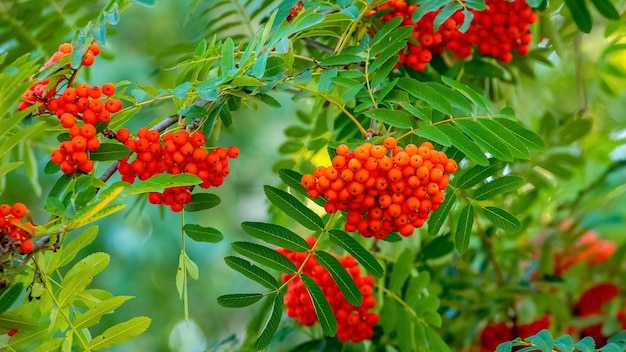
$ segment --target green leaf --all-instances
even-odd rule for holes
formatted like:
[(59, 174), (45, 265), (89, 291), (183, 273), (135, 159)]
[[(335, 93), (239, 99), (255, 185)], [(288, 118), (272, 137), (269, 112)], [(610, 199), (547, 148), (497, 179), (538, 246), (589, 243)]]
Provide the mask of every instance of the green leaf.
[(585, 0), (565, 0), (565, 3), (569, 9), (571, 13), (573, 19), (579, 29), (585, 33), (590, 33), (592, 26), (592, 19), (588, 9), (587, 8)]
[(275, 334), (278, 328), (282, 315), (284, 302), (282, 293), (278, 291), (274, 300), (272, 311), (268, 320), (266, 324), (254, 345), (254, 347), (257, 351), (263, 349), (268, 346)]
[(443, 124), (437, 125), (437, 129), (446, 134), (451, 141), (453, 146), (460, 150), (462, 152), (470, 159), (480, 165), (488, 166), (488, 160), (480, 148), (471, 140), (467, 136), (461, 132), (455, 127), (447, 123)]
[(406, 309), (397, 309), (396, 316), (397, 321), (396, 324), (396, 329), (399, 351), (406, 352), (414, 350), (413, 335), (412, 331), (414, 323), (412, 322)]
[(7, 329), (31, 330), (35, 329), (39, 326), (35, 321), (30, 318), (25, 317), (11, 311), (7, 311), (0, 314), (0, 328)]
[(0, 296), (0, 313), (7, 311), (22, 293), (23, 291), (23, 283), (19, 282), (5, 289)]
[(374, 36), (371, 41), (371, 46), (375, 46), (378, 42), (389, 34), (400, 25), (402, 21), (402, 17), (394, 17), (394, 18), (386, 22), (382, 28), (378, 30)]
[[(306, 189), (302, 186), (300, 182), (302, 178), (302, 174), (301, 174), (296, 171), (289, 169), (279, 169), (279, 176), (284, 183), (292, 189), (296, 190), (300, 194), (307, 196)], [(322, 198), (318, 197), (319, 198), (312, 199), (315, 203), (323, 207), (325, 202)]]
[(346, 65), (354, 63), (359, 63), (363, 61), (362, 57), (355, 55), (337, 55), (335, 56), (331, 56), (322, 60), (320, 64), (322, 66), (329, 66)]
[(569, 335), (561, 335), (561, 336), (557, 338), (554, 342), (554, 346), (558, 348), (561, 351), (565, 352), (569, 352), (573, 351), (574, 347), (574, 343), (572, 337)]
[(621, 17), (620, 16), (618, 12), (610, 0), (592, 0), (592, 2), (600, 14), (601, 14), (606, 18), (613, 20), (617, 20)]
[(406, 91), (413, 96), (424, 101), (425, 102), (434, 109), (448, 115), (453, 115), (453, 109), (449, 101), (444, 96), (428, 85), (422, 82), (409, 78), (399, 78), (397, 85), (398, 87)]
[(270, 274), (264, 270), (252, 264), (246, 260), (238, 257), (232, 256), (228, 256), (224, 258), (227, 265), (250, 279), (268, 288), (273, 290), (278, 288), (279, 284), (277, 280)]
[(526, 183), (523, 178), (519, 176), (513, 175), (507, 175), (502, 177), (501, 177), (494, 180), (481, 186), (474, 192), (473, 197), (476, 200), (484, 200), (489, 199), (499, 194), (504, 193), (511, 192), (517, 189)]
[(432, 348), (432, 351), (445, 352), (450, 352), (450, 348), (436, 330), (432, 329), (433, 328), (426, 326), (425, 331), (426, 339), (430, 348)]
[(220, 204), (222, 200), (218, 196), (214, 194), (204, 193), (194, 193), (191, 202), (185, 205), (184, 209), (189, 212), (193, 212), (203, 210), (210, 209)]
[(409, 129), (412, 128), (411, 120), (410, 115), (403, 111), (399, 110), (377, 109), (367, 111), (363, 113), (372, 119), (375, 119), (394, 127)]
[(130, 154), (130, 149), (124, 145), (115, 143), (102, 143), (98, 149), (89, 153), (91, 161), (103, 161), (118, 160), (122, 159)]
[(151, 7), (155, 6), (155, 4), (156, 0), (132, 0), (135, 2), (143, 6), (147, 7)]
[(441, 25), (454, 14), (454, 13), (463, 8), (463, 5), (457, 2), (451, 2), (444, 6), (435, 18), (434, 23), (434, 31), (438, 31)]
[(184, 232), (192, 239), (197, 242), (205, 242), (216, 243), (221, 241), (224, 237), (220, 231), (214, 228), (210, 227), (206, 227), (196, 224), (186, 224), (183, 228)]
[(455, 125), (459, 127), (462, 131), (473, 139), (476, 143), (484, 148), (496, 158), (507, 161), (512, 161), (513, 159), (511, 152), (498, 136), (475, 121), (467, 120), (455, 120)]
[(290, 273), (295, 273), (298, 269), (292, 262), (279, 252), (263, 246), (254, 243), (238, 241), (233, 243), (232, 244), (233, 249), (239, 253), (259, 263), (281, 272)]
[(249, 76), (239, 76), (234, 78), (230, 84), (232, 87), (249, 86), (254, 87), (263, 86), (263, 81), (262, 83), (259, 79)]
[(553, 338), (549, 331), (544, 329), (534, 335), (525, 339), (530, 342), (531, 342), (542, 351), (550, 352), (553, 351), (554, 343)]
[(336, 334), (337, 326), (337, 322), (335, 318), (331, 307), (322, 290), (316, 282), (312, 278), (305, 274), (301, 274), (301, 278), (310, 296), (314, 306), (316, 314), (320, 322), (324, 335), (329, 336), (333, 336)]
[(468, 9), (464, 9), (462, 12), (464, 16), (464, 20), (462, 24), (459, 28), (460, 33), (466, 33), (470, 26), (474, 18), (474, 12), (473, 12)]
[(526, 144), (520, 140), (517, 136), (497, 122), (493, 120), (489, 119), (481, 119), (477, 122), (482, 125), (498, 137), (500, 141), (504, 143), (508, 147), (512, 154), (512, 156), (525, 160), (529, 160), (531, 157), (530, 151)]
[(432, 213), (428, 222), (428, 233), (433, 236), (437, 235), (440, 229), (456, 201), (456, 195), (453, 191), (448, 194), (446, 194), (444, 201), (437, 210)]
[(384, 269), (372, 254), (367, 250), (357, 241), (346, 233), (340, 230), (334, 229), (329, 231), (331, 241), (341, 247), (354, 257), (369, 273), (376, 277), (381, 278), (384, 273)]
[(223, 76), (229, 76), (233, 73), (230, 72), (235, 68), (234, 55), (234, 42), (229, 36), (224, 42), (222, 47), (221, 56), (221, 68)]
[(263, 241), (283, 248), (298, 252), (305, 252), (311, 249), (306, 240), (286, 228), (279, 225), (256, 222), (245, 222), (241, 224), (242, 229), (250, 235)]
[[(251, 71), (252, 75), (260, 79), (264, 76), (266, 69), (269, 52), (265, 51), (256, 59), (252, 67)], [(262, 84), (259, 80), (260, 85), (263, 85)]]
[(86, 312), (77, 315), (73, 322), (74, 327), (77, 329), (87, 328), (92, 326), (98, 324), (102, 316), (104, 315), (113, 313), (118, 307), (128, 300), (134, 298), (131, 296), (118, 296), (96, 303), (92, 306), (88, 307), (89, 308)]
[(405, 295), (405, 301), (409, 306), (413, 306), (419, 301), (420, 297), (424, 294), (424, 290), (427, 286), (430, 281), (430, 274), (428, 271), (420, 272), (418, 276), (414, 276), (410, 278), (408, 283), (407, 288)]
[(455, 178), (453, 183), (457, 188), (462, 189), (468, 189), (479, 183), (492, 176), (499, 170), (503, 167), (496, 159), (489, 159), (489, 166), (476, 165), (466, 171), (457, 178)]
[(435, 142), (444, 146), (451, 146), (452, 142), (451, 141), (446, 134), (441, 131), (434, 126), (430, 125), (423, 125), (418, 128), (415, 132), (415, 136), (416, 135), (423, 137), (427, 139)]
[(314, 212), (298, 201), (297, 199), (287, 192), (271, 186), (268, 185), (264, 186), (265, 194), (272, 204), (273, 204), (287, 215), (295, 220), (310, 230), (319, 230), (324, 228), (324, 224), (321, 218)]
[(405, 282), (411, 273), (412, 267), (414, 260), (414, 254), (409, 248), (405, 248), (396, 261), (393, 265), (391, 275), (388, 286), (391, 291), (399, 295), (402, 295), (402, 288)]
[(513, 343), (510, 341), (506, 342), (505, 342), (498, 345), (495, 351), (496, 352), (511, 352), (513, 347)]
[(441, 77), (442, 82), (448, 85), (462, 94), (475, 105), (487, 112), (491, 112), (490, 104), (488, 100), (481, 94), (477, 92), (468, 86), (453, 79), (443, 76)]
[(521, 223), (516, 217), (505, 210), (497, 207), (489, 206), (482, 208), (484, 215), (495, 225), (505, 230), (510, 231), (518, 231), (521, 227)]
[(231, 308), (236, 308), (245, 307), (253, 304), (260, 300), (263, 296), (263, 294), (257, 293), (250, 293), (246, 294), (233, 294), (223, 295), (218, 297), (217, 301), (221, 306)]
[(96, 272), (94, 267), (87, 265), (83, 265), (79, 262), (71, 269), (62, 281), (62, 287), (59, 292), (58, 297), (58, 303), (61, 308), (65, 308), (72, 304), (79, 294), (84, 291), (87, 286), (91, 283)]
[(187, 81), (179, 85), (172, 90), (173, 95), (177, 98), (180, 99), (184, 99), (192, 85), (191, 82)]
[(4, 164), (0, 166), (0, 177), (1, 177), (25, 163), (22, 161), (18, 161), (20, 162), (12, 162)]
[(319, 264), (327, 270), (339, 287), (347, 302), (355, 306), (361, 306), (362, 302), (362, 295), (353, 278), (352, 277), (341, 264), (337, 258), (327, 252), (321, 251), (316, 251), (316, 258)]
[(92, 226), (87, 229), (77, 236), (71, 241), (66, 245), (61, 247), (60, 251), (57, 253), (56, 257), (61, 258), (57, 266), (53, 267), (48, 267), (45, 271), (49, 273), (53, 271), (58, 267), (62, 267), (72, 261), (80, 250), (85, 247), (92, 243), (95, 239), (97, 235), (98, 231), (98, 226)]
[(471, 231), (473, 226), (474, 216), (474, 210), (472, 205), (468, 203), (468, 205), (460, 211), (459, 217), (455, 234), (455, 242), (457, 250), (462, 253), (468, 249), (470, 240)]
[(96, 351), (105, 349), (125, 342), (143, 333), (149, 326), (151, 322), (151, 319), (147, 317), (135, 317), (123, 323), (117, 324), (107, 329), (100, 335), (93, 338), (89, 345), (89, 349)]
[(582, 352), (593, 352), (595, 349), (595, 343), (592, 337), (587, 336), (582, 339), (574, 345), (574, 347)]

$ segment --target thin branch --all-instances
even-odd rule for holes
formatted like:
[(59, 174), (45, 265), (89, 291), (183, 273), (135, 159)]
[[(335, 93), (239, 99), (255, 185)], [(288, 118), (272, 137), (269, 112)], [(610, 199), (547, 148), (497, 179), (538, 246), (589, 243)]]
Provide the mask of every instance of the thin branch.
[(314, 47), (323, 51), (327, 53), (334, 53), (334, 51), (330, 48), (323, 44), (311, 38), (303, 38), (302, 40), (308, 45), (312, 47)]
[(497, 279), (498, 285), (501, 286), (504, 284), (504, 276), (503, 271), (496, 258), (491, 239), (487, 235), (484, 229), (480, 225), (477, 218), (475, 222), (478, 229), (478, 232), (480, 236), (482, 244), (486, 252), (487, 252), (488, 258), (492, 265)]

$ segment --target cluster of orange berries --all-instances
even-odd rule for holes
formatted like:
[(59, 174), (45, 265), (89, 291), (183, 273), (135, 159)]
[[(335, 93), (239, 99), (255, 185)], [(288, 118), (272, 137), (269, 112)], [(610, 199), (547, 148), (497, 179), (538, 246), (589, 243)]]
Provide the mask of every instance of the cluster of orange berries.
[[(34, 104), (40, 104), (47, 105), (49, 99), (53, 97), (56, 93), (57, 86), (63, 79), (62, 77), (56, 84), (48, 89), (50, 82), (48, 78), (34, 83), (23, 95), (23, 101), (19, 104), (18, 108), (20, 111), (25, 109)], [(68, 43), (64, 43), (59, 46), (58, 51), (53, 54), (39, 70), (41, 72), (73, 51), (72, 45)], [(94, 59), (100, 52), (100, 48), (98, 44), (94, 43), (88, 47), (87, 51), (83, 54), (82, 63), (83, 66), (89, 66), (94, 63)]]
[(487, 9), (482, 11), (472, 10), (474, 17), (467, 31), (463, 33), (459, 30), (463, 23), (465, 18), (462, 10), (458, 10), (440, 26), (438, 30), (434, 32), (434, 20), (441, 10), (429, 12), (416, 23), (411, 18), (418, 5), (409, 5), (403, 0), (392, 0), (380, 6), (378, 10), (389, 8), (393, 10), (380, 18), (385, 22), (395, 17), (403, 17), (402, 24), (415, 27), (412, 35), (419, 45), (409, 43), (406, 53), (403, 49), (400, 53), (400, 64), (410, 66), (419, 71), (424, 70), (434, 54), (441, 54), (446, 48), (458, 58), (463, 59), (470, 57), (474, 45), (484, 55), (495, 57), (506, 64), (511, 61), (513, 57), (512, 51), (516, 51), (520, 55), (526, 55), (529, 51), (529, 43), (533, 40), (528, 26), (536, 21), (536, 15), (524, 0), (486, 0)]
[[(62, 126), (68, 130), (71, 140), (60, 143), (59, 149), (53, 151), (51, 155), (51, 162), (61, 165), (61, 171), (65, 174), (75, 173), (79, 170), (88, 174), (93, 168), (93, 163), (89, 158), (89, 152), (97, 150), (101, 143), (97, 136), (96, 123), (110, 123), (111, 115), (122, 109), (122, 101), (111, 97), (116, 89), (113, 83), (104, 83), (102, 87), (79, 84), (74, 88), (69, 86), (58, 98), (48, 99), (48, 109), (57, 115)], [(104, 101), (100, 99), (103, 95), (109, 98)]]
[(422, 227), (432, 210), (436, 210), (445, 198), (444, 192), (450, 181), (449, 175), (455, 172), (457, 168), (456, 160), (448, 159), (444, 152), (434, 150), (431, 142), (425, 142), (420, 146), (409, 144), (403, 148), (397, 145), (397, 140), (392, 137), (386, 137), (381, 145), (363, 144), (350, 151), (347, 145), (339, 145), (336, 150), (337, 154), (332, 160), (332, 165), (328, 167), (318, 166), (313, 174), (304, 174), (300, 182), (307, 190), (307, 194), (312, 198), (323, 196), (327, 200), (324, 206), (326, 213), (347, 210), (345, 229), (349, 232), (358, 231), (366, 237), (385, 238), (389, 232), (398, 232), (404, 236), (410, 236), (416, 227)]
[[(218, 147), (209, 153), (204, 147), (206, 139), (203, 133), (199, 131), (190, 134), (187, 130), (171, 131), (161, 135), (159, 131), (140, 127), (136, 138), (132, 138), (128, 129), (122, 128), (116, 132), (116, 138), (130, 149), (132, 153), (118, 162), (118, 170), (122, 177), (122, 181), (133, 183), (135, 179), (145, 180), (156, 174), (164, 173), (175, 174), (186, 173), (198, 176), (202, 181), (199, 187), (206, 188), (220, 186), (230, 171), (228, 158), (236, 158), (239, 154), (239, 149), (235, 146), (231, 146), (228, 150)], [(153, 204), (164, 204), (170, 206), (171, 210), (177, 212), (182, 210), (184, 205), (190, 202), (192, 198), (190, 186), (170, 187), (161, 192), (150, 192), (148, 198), (149, 202)]]
[[(338, 259), (340, 263), (349, 273), (361, 292), (363, 300), (361, 306), (354, 306), (347, 302), (340, 289), (327, 270), (317, 263), (314, 253), (309, 258), (307, 252), (296, 252), (281, 248), (277, 250), (299, 267), (305, 262), (303, 272), (312, 278), (321, 288), (332, 309), (337, 322), (337, 338), (343, 342), (351, 340), (356, 343), (371, 338), (373, 334), (373, 327), (378, 323), (379, 317), (377, 313), (371, 312), (376, 303), (373, 293), (374, 278), (369, 275), (361, 276), (361, 271), (355, 259), (351, 256), (347, 255)], [(287, 309), (287, 315), (294, 318), (305, 326), (313, 326), (318, 320), (312, 301), (301, 278), (292, 279), (293, 274), (282, 274), (283, 283), (291, 280), (288, 285), (288, 291), (284, 299)], [(307, 241), (311, 247), (317, 240), (313, 237), (308, 237)]]
[(22, 223), (22, 219), (28, 215), (28, 209), (24, 204), (19, 202), (12, 205), (6, 204), (0, 205), (0, 240), (4, 243), (6, 238), (10, 237), (10, 240), (15, 244), (20, 246), (20, 251), (24, 254), (29, 253), (33, 250), (34, 245), (31, 239), (35, 232), (35, 227), (29, 221)]

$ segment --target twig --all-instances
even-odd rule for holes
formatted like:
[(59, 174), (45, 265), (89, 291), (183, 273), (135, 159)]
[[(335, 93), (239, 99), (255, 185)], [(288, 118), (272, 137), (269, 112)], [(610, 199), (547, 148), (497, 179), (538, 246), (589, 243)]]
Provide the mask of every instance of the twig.
[(302, 40), (308, 45), (314, 47), (323, 51), (327, 53), (334, 53), (334, 51), (330, 48), (323, 44), (311, 38), (303, 38)]
[(499, 264), (496, 258), (491, 239), (487, 235), (483, 228), (480, 225), (477, 218), (475, 221), (481, 240), (483, 246), (493, 267), (497, 280), (499, 286), (502, 286), (504, 283), (504, 275), (502, 269)]

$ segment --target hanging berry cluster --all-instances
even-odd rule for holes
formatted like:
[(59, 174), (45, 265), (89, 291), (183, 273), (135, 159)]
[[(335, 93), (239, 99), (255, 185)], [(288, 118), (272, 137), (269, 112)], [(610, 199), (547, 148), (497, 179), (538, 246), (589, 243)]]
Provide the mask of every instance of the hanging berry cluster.
[(35, 231), (33, 224), (28, 221), (22, 223), (22, 219), (26, 217), (28, 213), (27, 207), (22, 203), (19, 202), (12, 205), (6, 204), (0, 205), (0, 246), (3, 248), (11, 248), (19, 246), (21, 253), (25, 254), (30, 253), (33, 249), (34, 245), (31, 239)]
[[(135, 179), (145, 180), (156, 174), (164, 173), (175, 174), (186, 173), (198, 176), (202, 181), (199, 187), (206, 188), (220, 186), (230, 171), (228, 158), (236, 158), (239, 154), (239, 149), (235, 146), (231, 146), (228, 150), (218, 147), (209, 153), (204, 147), (206, 139), (202, 132), (197, 131), (191, 134), (185, 130), (171, 131), (161, 135), (159, 131), (140, 127), (136, 138), (131, 138), (129, 129), (123, 128), (116, 132), (117, 139), (129, 148), (132, 153), (118, 162), (118, 170), (122, 176), (122, 181), (133, 183)], [(150, 192), (148, 198), (149, 202), (153, 204), (164, 204), (170, 206), (171, 210), (177, 212), (182, 210), (184, 205), (192, 201), (191, 186), (168, 187), (162, 192)]]
[(487, 9), (481, 11), (471, 10), (474, 16), (465, 34), (459, 30), (465, 20), (465, 16), (462, 10), (458, 10), (435, 31), (434, 26), (435, 18), (442, 10), (428, 12), (416, 23), (411, 19), (418, 5), (409, 5), (403, 0), (392, 0), (378, 7), (379, 11), (388, 8), (393, 9), (380, 18), (384, 21), (388, 21), (395, 17), (403, 17), (402, 24), (415, 27), (412, 35), (418, 44), (409, 43), (407, 49), (400, 52), (400, 64), (408, 66), (420, 71), (424, 70), (434, 54), (442, 54), (445, 48), (461, 59), (466, 59), (471, 55), (474, 47), (484, 55), (498, 58), (502, 62), (507, 63), (512, 60), (514, 50), (519, 55), (526, 55), (529, 51), (529, 43), (533, 40), (528, 26), (536, 21), (536, 15), (524, 0), (485, 0)]
[[(116, 113), (122, 109), (122, 101), (111, 97), (115, 94), (116, 87), (111, 83), (106, 83), (101, 86), (90, 86), (86, 84), (78, 84), (75, 88), (71, 86), (71, 80), (77, 70), (71, 70), (71, 76), (63, 76), (47, 91), (50, 81), (48, 79), (35, 83), (23, 96), (24, 101), (19, 105), (18, 109), (22, 110), (33, 104), (38, 104), (38, 113), (56, 115), (62, 127), (68, 130), (70, 140), (61, 142), (59, 148), (53, 151), (50, 158), (53, 163), (59, 165), (61, 170), (65, 174), (72, 174), (79, 171), (87, 173), (91, 172), (94, 166), (88, 153), (97, 150), (100, 146), (100, 142), (95, 125), (99, 123), (107, 124), (111, 120), (112, 114)], [(72, 52), (72, 45), (65, 43), (60, 45), (59, 50), (43, 65), (41, 71)], [(82, 66), (88, 66), (93, 64), (95, 56), (99, 54), (100, 50), (99, 46), (93, 42), (83, 55)], [(66, 87), (61, 91), (62, 86)]]
[[(370, 311), (376, 305), (376, 300), (373, 295), (373, 277), (369, 275), (361, 276), (360, 268), (353, 256), (347, 255), (338, 259), (340, 263), (351, 276), (362, 294), (363, 302), (361, 306), (354, 306), (348, 303), (340, 289), (327, 270), (317, 263), (314, 253), (309, 256), (308, 252), (296, 252), (281, 248), (277, 250), (284, 255), (299, 268), (305, 260), (303, 273), (308, 275), (320, 286), (332, 309), (337, 322), (337, 337), (340, 341), (345, 342), (350, 340), (356, 343), (371, 338), (373, 333), (373, 328), (378, 322), (378, 314)], [(291, 279), (288, 285), (288, 291), (284, 299), (287, 310), (287, 315), (294, 318), (305, 326), (311, 326), (318, 322), (313, 303), (301, 278), (292, 279), (293, 274), (282, 274), (283, 283)], [(316, 241), (314, 237), (310, 237), (306, 239), (311, 247)]]
[(324, 206), (326, 213), (347, 210), (345, 230), (351, 232), (358, 230), (363, 236), (383, 239), (391, 232), (397, 231), (404, 236), (410, 236), (416, 227), (422, 227), (432, 210), (436, 210), (445, 198), (444, 192), (450, 181), (448, 174), (456, 172), (457, 164), (453, 159), (448, 159), (445, 153), (435, 150), (430, 142), (423, 143), (420, 147), (410, 144), (403, 148), (397, 145), (396, 138), (386, 137), (383, 145), (362, 144), (352, 151), (345, 145), (340, 145), (337, 149), (337, 155), (332, 160), (332, 165), (328, 167), (318, 166), (313, 174), (304, 174), (301, 181), (311, 199), (323, 196), (327, 200)]

